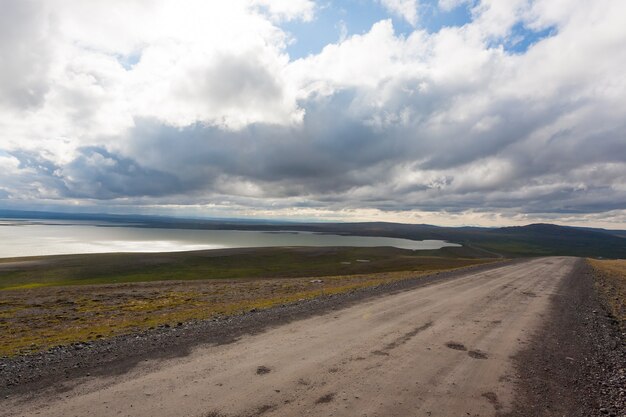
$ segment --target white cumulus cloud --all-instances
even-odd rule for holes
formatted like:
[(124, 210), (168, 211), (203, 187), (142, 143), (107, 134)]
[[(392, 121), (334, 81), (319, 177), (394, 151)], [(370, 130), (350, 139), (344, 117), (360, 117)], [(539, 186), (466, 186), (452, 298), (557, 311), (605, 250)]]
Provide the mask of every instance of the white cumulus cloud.
[(389, 12), (398, 16), (404, 19), (412, 25), (415, 26), (418, 22), (418, 10), (419, 4), (418, 0), (380, 0), (380, 2)]

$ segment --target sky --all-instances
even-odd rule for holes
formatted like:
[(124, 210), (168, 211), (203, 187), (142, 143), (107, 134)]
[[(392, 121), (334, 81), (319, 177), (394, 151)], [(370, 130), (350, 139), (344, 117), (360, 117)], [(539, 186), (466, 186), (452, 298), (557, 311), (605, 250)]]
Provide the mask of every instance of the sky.
[(233, 0), (225, 1), (113, 0), (0, 0), (0, 208), (13, 209), (332, 221), (370, 221), (493, 226), (539, 222), (626, 229), (626, 4), (624, 0)]

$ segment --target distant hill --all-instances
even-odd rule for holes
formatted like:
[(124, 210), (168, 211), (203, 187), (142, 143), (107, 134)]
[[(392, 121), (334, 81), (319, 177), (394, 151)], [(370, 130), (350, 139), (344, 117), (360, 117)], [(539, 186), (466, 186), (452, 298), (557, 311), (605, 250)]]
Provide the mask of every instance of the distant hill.
[(582, 229), (571, 227), (559, 226), (551, 224), (532, 224), (527, 226), (517, 227), (505, 227), (493, 230), (478, 238), (476, 243), (481, 247), (493, 250), (506, 255), (530, 256), (539, 255), (566, 255), (590, 257), (626, 258), (626, 238), (608, 232), (604, 230)]
[(351, 223), (303, 223), (248, 219), (210, 219), (131, 215), (50, 213), (0, 210), (0, 217), (11, 218), (104, 221), (114, 223), (132, 223), (136, 226), (181, 229), (291, 231), (306, 231), (352, 235), (394, 237), (421, 240), (431, 239), (442, 240), (463, 244), (465, 249), (459, 252), (459, 256), (478, 257), (503, 256), (507, 257), (560, 255), (569, 256), (616, 258), (626, 258), (626, 231), (562, 226), (550, 224), (533, 224), (522, 226), (495, 228), (471, 227), (442, 227), (424, 224), (408, 224), (381, 222)]
[(560, 255), (567, 256), (618, 258), (626, 258), (626, 234), (622, 235), (618, 232), (599, 229), (586, 229), (548, 224), (534, 224), (516, 227), (488, 228), (467, 227), (459, 228), (450, 228), (425, 225), (409, 225), (386, 223), (364, 223), (352, 224), (315, 226), (317, 230), (321, 229), (371, 235), (376, 234), (414, 239), (440, 239), (462, 244), (468, 247), (507, 257)]

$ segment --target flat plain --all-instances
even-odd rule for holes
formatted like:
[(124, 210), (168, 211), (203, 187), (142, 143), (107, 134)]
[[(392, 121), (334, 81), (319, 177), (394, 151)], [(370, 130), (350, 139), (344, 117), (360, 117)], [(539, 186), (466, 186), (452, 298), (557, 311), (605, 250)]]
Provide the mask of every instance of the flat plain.
[(37, 352), (59, 345), (90, 341), (167, 325), (231, 315), (331, 294), (335, 294), (421, 276), (430, 273), (492, 262), (488, 259), (457, 258), (452, 255), (436, 256), (392, 248), (269, 248), (263, 249), (204, 251), (183, 253), (78, 255), (7, 259), (0, 263), (0, 356)]

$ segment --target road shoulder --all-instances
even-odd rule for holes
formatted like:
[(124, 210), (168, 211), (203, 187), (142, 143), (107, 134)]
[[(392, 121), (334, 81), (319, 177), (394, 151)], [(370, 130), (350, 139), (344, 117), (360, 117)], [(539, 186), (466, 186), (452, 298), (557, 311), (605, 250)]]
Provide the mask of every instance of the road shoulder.
[(565, 278), (557, 291), (552, 297), (550, 310), (542, 326), (534, 335), (528, 346), (513, 358), (517, 373), (516, 394), (512, 411), (500, 415), (508, 417), (561, 416), (616, 416), (621, 417), (626, 416), (626, 347), (618, 323), (603, 305), (594, 287), (594, 271), (584, 260), (580, 259), (571, 274)]

